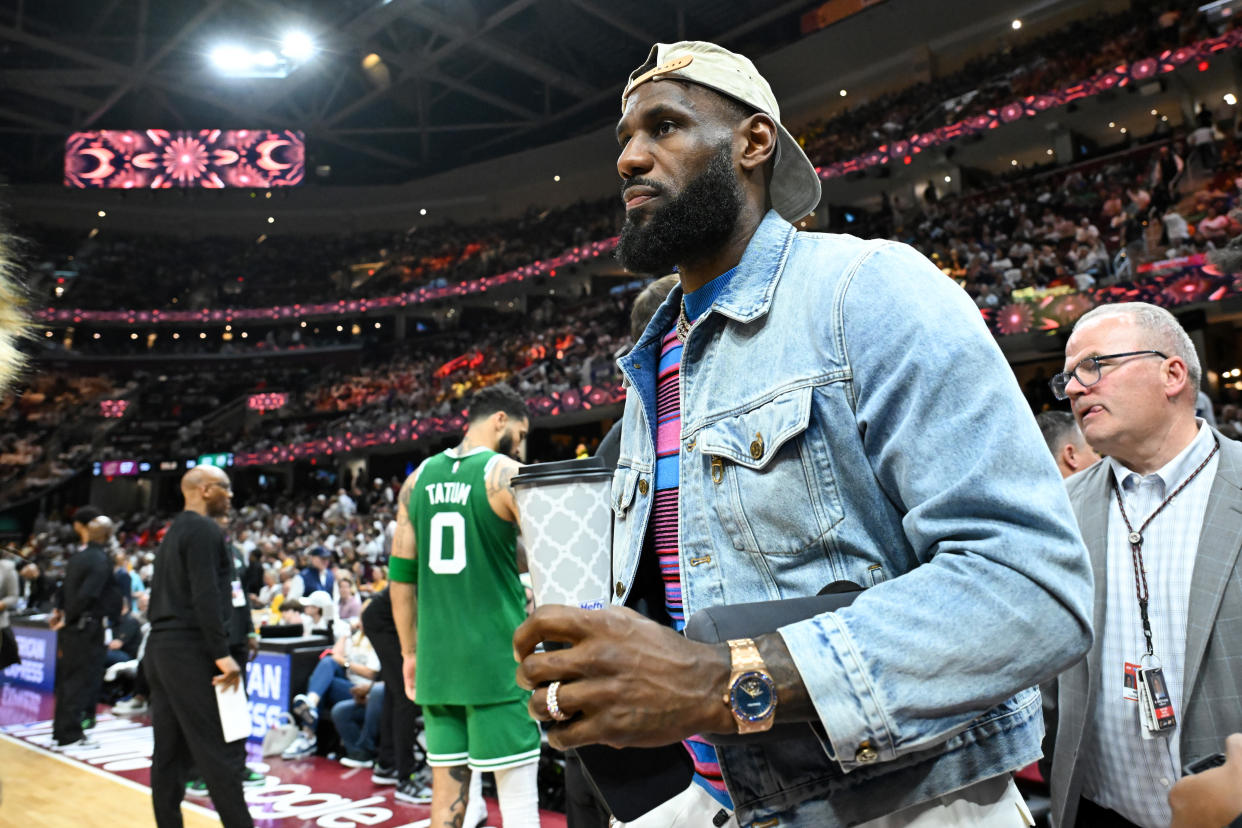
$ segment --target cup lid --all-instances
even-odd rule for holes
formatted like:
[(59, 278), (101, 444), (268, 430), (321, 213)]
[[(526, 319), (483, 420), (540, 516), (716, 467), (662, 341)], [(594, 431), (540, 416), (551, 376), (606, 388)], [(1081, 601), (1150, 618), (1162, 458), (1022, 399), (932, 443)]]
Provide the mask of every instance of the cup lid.
[(511, 485), (517, 486), (542, 482), (552, 482), (559, 478), (570, 479), (577, 481), (612, 478), (613, 470), (602, 457), (594, 456), (593, 457), (524, 465), (511, 481)]

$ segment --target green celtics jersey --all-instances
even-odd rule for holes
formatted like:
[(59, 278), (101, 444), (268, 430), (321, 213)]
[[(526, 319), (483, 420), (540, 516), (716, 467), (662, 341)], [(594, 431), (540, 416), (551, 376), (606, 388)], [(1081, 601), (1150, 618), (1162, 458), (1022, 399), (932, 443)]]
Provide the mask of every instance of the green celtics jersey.
[(512, 634), (525, 617), (525, 592), (518, 576), (515, 554), (517, 527), (496, 516), (489, 503), (484, 477), (491, 463), (502, 456), (481, 447), (461, 456), (450, 450), (429, 458), (420, 468), (410, 501), (410, 517), (417, 541), (417, 659), (416, 700), (421, 704), (488, 704), (521, 698), (526, 694), (516, 684), (512, 645)]

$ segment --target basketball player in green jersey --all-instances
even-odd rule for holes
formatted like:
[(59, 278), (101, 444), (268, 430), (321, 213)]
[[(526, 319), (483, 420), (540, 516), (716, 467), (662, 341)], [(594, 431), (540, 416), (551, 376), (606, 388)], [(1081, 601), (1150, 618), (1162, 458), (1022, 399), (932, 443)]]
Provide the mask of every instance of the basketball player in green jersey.
[(524, 401), (511, 388), (497, 385), (479, 391), (470, 401), (467, 430), (461, 444), (427, 459), (406, 481), (399, 494), (398, 520), (389, 572), (394, 619), (402, 642), (406, 693), (423, 707), (428, 764), (432, 766), (431, 826), (461, 828), (465, 815), (471, 772), (494, 771), (503, 822), (506, 828), (539, 826), (537, 780), (541, 733), (527, 712), (528, 693), (516, 685), (512, 633), (525, 618), (525, 591), (519, 579), (517, 507), (509, 481), (519, 468), (530, 417)]

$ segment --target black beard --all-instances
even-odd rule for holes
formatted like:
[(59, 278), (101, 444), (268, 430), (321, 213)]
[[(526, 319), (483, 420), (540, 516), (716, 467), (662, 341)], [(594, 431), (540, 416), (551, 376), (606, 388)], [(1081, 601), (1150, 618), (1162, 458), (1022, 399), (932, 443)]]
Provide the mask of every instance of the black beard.
[(514, 440), (512, 435), (507, 430), (498, 438), (497, 452), (508, 457), (513, 457)]
[[(743, 193), (732, 163), (731, 144), (723, 141), (701, 174), (690, 181), (679, 195), (652, 213), (645, 222), (637, 223), (627, 215), (614, 256), (629, 272), (662, 276), (669, 273), (679, 264), (685, 265), (709, 259), (725, 246), (735, 230), (743, 203)], [(665, 190), (647, 179), (635, 178), (625, 182), (622, 188), (642, 184), (657, 189), (661, 195)]]

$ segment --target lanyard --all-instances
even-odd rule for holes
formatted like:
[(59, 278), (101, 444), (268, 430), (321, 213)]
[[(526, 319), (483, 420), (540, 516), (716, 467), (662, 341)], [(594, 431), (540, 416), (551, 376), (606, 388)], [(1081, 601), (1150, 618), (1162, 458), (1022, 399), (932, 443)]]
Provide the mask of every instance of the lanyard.
[(1148, 615), (1149, 592), (1142, 554), (1143, 532), (1156, 516), (1191, 482), (1199, 475), (1219, 449), (1218, 441), (1204, 460), (1147, 518), (1136, 531), (1131, 524), (1124, 507), (1118, 482), (1114, 477), (1114, 492), (1121, 515), (1128, 531), (1128, 541), (1131, 548), (1136, 587), (1136, 594), (1140, 610), (1143, 632), (1146, 642), (1146, 655), (1154, 656), (1153, 635)]

